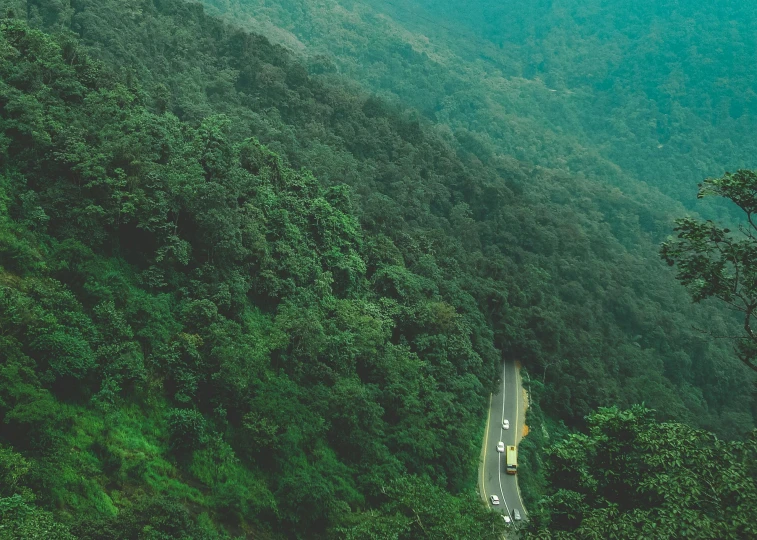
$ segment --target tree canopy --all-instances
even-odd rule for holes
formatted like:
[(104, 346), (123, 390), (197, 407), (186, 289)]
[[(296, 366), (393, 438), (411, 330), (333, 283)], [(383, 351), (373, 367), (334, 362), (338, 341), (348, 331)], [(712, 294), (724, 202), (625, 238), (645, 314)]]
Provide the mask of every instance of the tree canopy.
[(601, 408), (587, 418), (587, 433), (573, 434), (548, 451), (548, 474), (551, 491), (539, 510), (533, 508), (527, 538), (748, 538), (757, 535), (757, 431), (744, 441), (722, 441), (712, 434), (677, 423), (656, 423), (652, 411), (641, 405), (624, 411), (614, 408)]
[(696, 303), (714, 297), (743, 316), (743, 331), (741, 337), (732, 336), (737, 342), (736, 348), (738, 357), (749, 368), (757, 373), (757, 330), (752, 328), (757, 305), (757, 227), (755, 223), (757, 208), (757, 173), (749, 170), (740, 170), (735, 173), (727, 173), (721, 177), (707, 179), (700, 186), (698, 197), (719, 196), (729, 200), (743, 212), (745, 220), (735, 233), (710, 221), (687, 217), (676, 220), (677, 237), (670, 239), (661, 245), (661, 256), (671, 266), (676, 266), (677, 272), (676, 277), (687, 289)]

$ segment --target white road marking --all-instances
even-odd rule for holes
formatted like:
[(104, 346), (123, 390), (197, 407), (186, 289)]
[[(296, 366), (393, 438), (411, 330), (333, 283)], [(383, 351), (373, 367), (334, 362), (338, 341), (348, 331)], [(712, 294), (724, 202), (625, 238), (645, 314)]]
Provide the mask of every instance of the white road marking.
[[(501, 474), (502, 469), (501, 464), (502, 452), (497, 452), (499, 453), (498, 460), (498, 468), (497, 472), (500, 489), (500, 493), (502, 496), (502, 500), (506, 508), (507, 513), (508, 517), (510, 514), (510, 510), (503, 492), (501, 477), (502, 473)], [(503, 426), (505, 403), (506, 390), (505, 389), (505, 369), (503, 369), (503, 381), (502, 404), (502, 416), (499, 423), (500, 431), (500, 436), (499, 440), (502, 441), (503, 439)]]

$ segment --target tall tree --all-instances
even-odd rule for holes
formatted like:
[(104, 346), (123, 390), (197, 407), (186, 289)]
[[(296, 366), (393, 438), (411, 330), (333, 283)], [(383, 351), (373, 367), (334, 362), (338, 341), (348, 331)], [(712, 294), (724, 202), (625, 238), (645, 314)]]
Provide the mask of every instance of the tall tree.
[(699, 185), (698, 198), (715, 195), (728, 199), (744, 212), (746, 221), (738, 226), (738, 233), (709, 221), (704, 221), (689, 217), (676, 220), (677, 239), (671, 238), (661, 245), (661, 255), (668, 264), (677, 267), (677, 278), (688, 290), (695, 303), (710, 298), (717, 298), (743, 317), (743, 333), (736, 337), (736, 351), (740, 360), (753, 371), (757, 372), (757, 330), (754, 326), (754, 319), (757, 312), (757, 214), (757, 173), (749, 170), (740, 170), (735, 173), (725, 173), (721, 178), (709, 178)]

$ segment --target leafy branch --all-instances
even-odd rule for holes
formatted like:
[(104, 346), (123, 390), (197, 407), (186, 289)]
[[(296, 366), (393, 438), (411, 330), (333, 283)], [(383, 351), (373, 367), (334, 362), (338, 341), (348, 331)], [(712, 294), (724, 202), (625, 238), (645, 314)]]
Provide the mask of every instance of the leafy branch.
[(757, 239), (753, 234), (757, 229), (753, 215), (757, 210), (757, 175), (754, 171), (741, 170), (734, 173), (727, 173), (720, 178), (706, 179), (699, 187), (698, 198), (715, 195), (731, 199), (745, 214), (748, 225), (739, 227), (740, 237), (736, 236), (730, 229), (721, 227), (709, 220), (702, 221), (687, 217), (676, 220), (676, 238), (670, 238), (661, 245), (661, 255), (668, 265), (677, 267), (676, 277), (687, 289), (696, 303), (709, 298), (716, 298), (733, 310), (743, 314), (743, 334), (736, 338), (736, 353), (741, 362), (757, 373), (757, 334), (752, 326), (757, 308)]

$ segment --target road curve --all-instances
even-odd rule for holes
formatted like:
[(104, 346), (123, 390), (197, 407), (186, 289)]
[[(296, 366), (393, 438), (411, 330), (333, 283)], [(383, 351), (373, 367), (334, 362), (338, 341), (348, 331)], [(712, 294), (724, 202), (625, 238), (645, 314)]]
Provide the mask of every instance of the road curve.
[[(523, 393), (515, 363), (511, 361), (505, 361), (503, 368), (502, 380), (496, 393), (491, 395), (489, 415), (483, 443), (482, 459), (479, 475), (479, 488), (483, 497), (492, 509), (513, 516), (513, 509), (518, 509), (524, 520), (526, 516), (518, 488), (517, 475), (509, 475), (505, 473), (506, 463), (506, 454), (497, 452), (497, 442), (502, 441), (506, 446), (517, 445), (523, 432), (524, 406), (522, 399)], [(490, 495), (498, 495), (501, 504), (495, 506), (491, 505)], [(510, 429), (504, 430), (502, 423), (503, 419), (510, 420)]]

